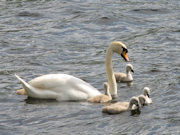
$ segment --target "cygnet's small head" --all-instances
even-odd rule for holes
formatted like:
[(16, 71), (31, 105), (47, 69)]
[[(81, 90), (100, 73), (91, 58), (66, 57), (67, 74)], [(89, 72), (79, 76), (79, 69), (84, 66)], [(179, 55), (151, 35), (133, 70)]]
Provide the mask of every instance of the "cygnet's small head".
[(111, 99), (111, 95), (109, 91), (109, 84), (106, 82), (103, 83), (103, 84), (105, 95), (109, 96)]
[(132, 64), (127, 64), (126, 67), (126, 71), (129, 72), (130, 71), (134, 73), (133, 67)]
[(107, 91), (109, 88), (109, 86), (107, 82), (104, 82), (103, 85), (105, 91)]
[(126, 45), (121, 42), (117, 41), (113, 41), (115, 42), (112, 42), (110, 46), (113, 51), (117, 53), (123, 57), (125, 61), (129, 61), (129, 59), (127, 55), (128, 51)]
[(143, 92), (144, 92), (144, 96), (146, 96), (147, 95), (150, 99), (150, 89), (148, 87), (144, 87)]
[(130, 104), (133, 105), (133, 104), (137, 106), (138, 109), (140, 105), (140, 103), (138, 97), (132, 97), (130, 101)]
[(138, 96), (139, 101), (142, 106), (146, 105), (146, 97), (143, 95), (139, 95), (141, 96)]

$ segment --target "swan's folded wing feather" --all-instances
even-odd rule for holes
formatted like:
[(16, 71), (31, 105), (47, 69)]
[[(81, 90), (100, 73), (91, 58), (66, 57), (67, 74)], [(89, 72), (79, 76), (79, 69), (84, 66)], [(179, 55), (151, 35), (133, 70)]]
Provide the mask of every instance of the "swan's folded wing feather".
[(47, 90), (52, 89), (56, 87), (59, 87), (60, 85), (63, 86), (67, 80), (68, 78), (69, 80), (68, 76), (60, 76), (57, 74), (47, 74), (49, 75), (45, 75), (35, 78), (27, 83), (31, 84), (30, 85), (36, 88), (43, 90), (47, 89), (49, 89)]
[[(50, 90), (59, 93), (63, 92), (65, 96), (65, 93), (70, 96), (73, 95), (77, 95), (78, 93), (82, 95), (87, 94), (88, 96), (87, 98), (93, 97), (94, 96), (102, 94), (99, 91), (93, 87), (88, 83), (80, 79), (70, 75), (64, 74), (48, 74), (50, 75), (46, 75), (38, 77), (34, 79), (29, 82), (30, 85), (41, 90)], [(85, 94), (82, 94), (83, 93)]]

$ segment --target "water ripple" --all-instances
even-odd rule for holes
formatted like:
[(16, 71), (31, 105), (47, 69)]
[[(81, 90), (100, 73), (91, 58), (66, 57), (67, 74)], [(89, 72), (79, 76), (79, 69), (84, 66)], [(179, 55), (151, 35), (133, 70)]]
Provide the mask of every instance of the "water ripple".
[[(178, 0), (168, 1), (123, 0), (119, 1), (115, 0), (111, 1), (106, 0), (100, 1), (51, 1), (24, 0), (20, 1), (0, 1), (1, 10), (0, 15), (0, 60), (0, 79), (1, 83), (0, 88), (0, 112), (1, 116), (0, 125), (1, 134), (67, 134), (115, 134), (126, 134), (130, 135), (139, 134), (180, 134), (179, 130), (180, 112), (179, 108), (180, 102), (179, 98), (180, 92), (180, 68), (179, 23), (179, 14), (180, 4)], [(98, 89), (103, 92), (102, 82), (107, 81), (104, 64), (106, 49), (110, 42), (115, 40), (119, 40), (125, 43), (129, 50), (128, 54), (131, 64), (133, 64), (135, 72), (133, 75), (134, 81), (132, 85), (124, 84), (118, 84), (118, 94), (120, 101), (128, 101), (133, 96), (141, 94), (144, 87), (150, 87), (153, 101), (151, 105), (140, 108), (140, 112), (128, 112), (117, 115), (108, 115), (101, 112), (102, 105), (83, 102), (59, 102), (52, 100), (46, 100), (32, 99), (25, 96), (16, 95), (15, 91), (22, 87), (14, 75), (15, 73), (21, 76), (27, 81), (40, 75), (51, 73), (65, 73), (73, 75), (86, 81)], [(125, 72), (125, 62), (117, 55), (113, 55), (113, 66), (115, 71), (121, 72)]]

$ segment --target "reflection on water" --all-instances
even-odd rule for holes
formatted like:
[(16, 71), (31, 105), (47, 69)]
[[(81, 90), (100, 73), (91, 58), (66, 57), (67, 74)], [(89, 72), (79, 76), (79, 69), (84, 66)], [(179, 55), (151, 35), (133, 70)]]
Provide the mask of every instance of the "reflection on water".
[[(179, 40), (180, 32), (179, 24), (180, 0), (167, 1), (152, 1), (139, 0), (133, 1), (106, 1), (50, 1), (25, 0), (21, 1), (0, 1), (1, 10), (0, 15), (0, 87), (0, 112), (1, 116), (0, 125), (1, 134), (67, 134), (144, 134), (180, 134), (179, 125), (180, 112), (179, 108), (180, 102), (180, 80), (180, 52)], [(129, 101), (130, 97), (142, 94), (143, 87), (149, 87), (151, 90), (151, 97), (153, 101), (151, 105), (142, 107), (138, 110), (115, 115), (105, 115), (101, 113), (101, 109), (104, 104), (93, 104), (85, 102), (60, 102), (52, 100), (44, 100), (29, 98), (25, 96), (16, 95), (15, 91), (21, 87), (20, 83), (14, 76), (15, 72), (27, 81), (40, 75), (51, 73), (65, 73), (73, 75), (86, 81), (102, 92), (103, 92), (102, 84), (107, 81), (105, 70), (105, 55), (107, 47), (114, 40), (122, 41), (128, 48), (128, 54), (130, 61), (134, 68), (135, 72), (133, 75), (134, 80), (132, 84), (122, 83), (117, 83), (119, 101)], [(123, 72), (127, 63), (119, 56), (114, 54), (113, 59), (114, 71)]]
[(138, 108), (134, 110), (131, 110), (131, 116), (139, 116), (141, 113), (140, 109)]
[(53, 99), (39, 99), (27, 97), (24, 101), (26, 104), (39, 104), (52, 103), (58, 103), (58, 101)]

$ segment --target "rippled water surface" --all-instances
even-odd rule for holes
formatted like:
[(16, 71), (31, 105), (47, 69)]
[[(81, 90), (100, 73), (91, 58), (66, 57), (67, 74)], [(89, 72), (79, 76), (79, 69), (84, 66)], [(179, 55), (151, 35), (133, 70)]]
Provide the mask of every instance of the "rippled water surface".
[[(0, 107), (0, 134), (14, 135), (15, 134), (85, 134), (133, 134), (147, 134), (151, 135), (156, 134), (180, 134), (180, 48), (180, 0), (113, 0), (73, 0), (46, 0), (42, 1), (36, 0), (25, 0), (21, 1), (17, 0), (5, 0), (0, 2)], [(106, 81), (105, 65), (104, 65), (106, 49), (109, 44), (114, 40), (122, 41), (128, 47), (130, 63), (133, 64), (135, 73), (133, 74), (134, 80), (133, 85), (130, 86), (124, 83), (118, 83), (118, 94), (120, 101), (127, 101), (133, 96), (141, 94), (144, 86), (150, 87), (153, 104), (139, 109), (141, 112), (135, 115), (128, 112), (116, 115), (107, 115), (101, 113), (102, 104), (94, 104), (83, 102), (59, 102), (51, 100), (40, 100), (27, 98), (27, 96), (16, 95), (16, 90), (22, 87), (14, 75), (16, 73), (24, 79), (28, 81), (37, 76), (52, 73), (64, 73), (73, 75), (86, 81), (98, 89), (103, 92), (102, 84)], [(119, 71), (124, 72), (126, 64), (120, 56), (114, 54), (113, 61), (114, 71)]]

